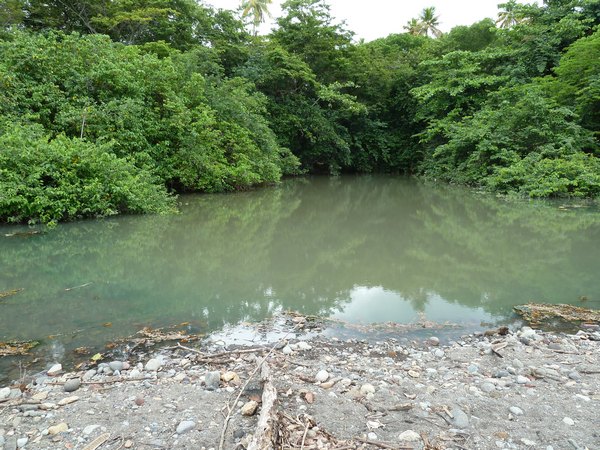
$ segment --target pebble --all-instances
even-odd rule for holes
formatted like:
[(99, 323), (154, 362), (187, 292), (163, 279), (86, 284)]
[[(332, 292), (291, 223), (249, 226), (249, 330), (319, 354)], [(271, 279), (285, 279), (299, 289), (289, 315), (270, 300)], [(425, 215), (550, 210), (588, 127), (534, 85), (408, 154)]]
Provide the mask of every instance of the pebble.
[(3, 400), (8, 399), (11, 393), (11, 389), (9, 387), (5, 387), (5, 388), (0, 389), (0, 400)]
[(191, 421), (181, 421), (177, 427), (176, 429), (176, 433), (178, 434), (182, 434), (195, 428), (196, 424), (195, 422)]
[(571, 371), (568, 375), (569, 378), (575, 381), (580, 381), (581, 379), (581, 375), (576, 371)]
[(297, 345), (299, 350), (310, 350), (313, 348), (308, 343), (304, 341), (299, 341)]
[(293, 352), (292, 348), (288, 345), (287, 344), (284, 348), (283, 346), (282, 352), (283, 354), (288, 355), (292, 354)]
[(467, 414), (458, 407), (454, 407), (451, 412), (452, 412), (453, 419), (451, 421), (456, 428), (463, 429), (468, 427), (469, 423), (469, 418)]
[(516, 416), (519, 416), (524, 414), (523, 410), (521, 408), (514, 406), (513, 406), (509, 408), (510, 413), (511, 413)]
[(11, 436), (12, 437), (7, 437), (4, 446), (4, 450), (16, 450), (17, 446), (17, 441), (15, 437)]
[(494, 384), (489, 382), (486, 382), (482, 384), (480, 388), (483, 392), (488, 393), (495, 391), (496, 388), (495, 388)]
[(68, 393), (76, 391), (81, 385), (81, 380), (78, 378), (73, 378), (66, 381), (63, 387), (64, 392), (68, 392)]
[(220, 385), (221, 375), (219, 371), (210, 371), (212, 372), (207, 372), (205, 376), (205, 381), (206, 389), (209, 390), (216, 390), (218, 389)]
[(145, 368), (146, 371), (158, 371), (162, 365), (162, 361), (161, 360), (156, 358), (152, 358), (146, 363)]
[(363, 395), (374, 394), (375, 392), (375, 387), (371, 384), (363, 384), (360, 389), (360, 393)]
[(320, 370), (316, 375), (316, 381), (321, 383), (327, 381), (329, 378), (329, 372), (325, 370)]
[(56, 435), (60, 433), (68, 431), (68, 427), (69, 428), (67, 424), (63, 422), (64, 423), (59, 423), (58, 425), (52, 426), (48, 428), (48, 433), (51, 435)]
[(19, 448), (23, 448), (27, 444), (29, 439), (26, 437), (21, 438), (17, 439), (17, 447)]
[(258, 402), (252, 400), (243, 405), (243, 406), (241, 410), (242, 415), (246, 416), (250, 416), (254, 415), (258, 407)]
[(60, 364), (55, 364), (47, 371), (47, 375), (50, 376), (55, 376), (62, 372), (62, 365)]
[(429, 338), (429, 341), (430, 345), (435, 346), (439, 346), (440, 342), (439, 338), (434, 336), (433, 336)]
[(440, 358), (444, 357), (445, 353), (444, 351), (440, 349), (436, 349), (434, 353), (434, 355), (438, 358)]
[(519, 384), (525, 384), (529, 383), (530, 380), (528, 378), (521, 375), (519, 375), (518, 377), (517, 375), (516, 382)]
[(77, 396), (69, 396), (71, 397), (67, 397), (59, 401), (58, 404), (60, 406), (64, 406), (75, 402), (79, 400), (79, 397)]
[(378, 440), (378, 438), (377, 434), (373, 432), (369, 432), (367, 435), (367, 438), (372, 441), (374, 441)]
[(121, 361), (113, 361), (109, 363), (109, 365), (110, 369), (114, 371), (122, 371), (124, 368), (124, 363)]
[(421, 440), (421, 436), (416, 432), (412, 430), (406, 430), (399, 435), (398, 438), (401, 441), (415, 442)]
[(83, 434), (87, 436), (91, 435), (93, 432), (100, 428), (100, 425), (87, 425), (83, 430)]
[(510, 372), (506, 370), (501, 369), (501, 370), (496, 371), (493, 376), (495, 378), (503, 378), (508, 377), (510, 376)]
[(571, 418), (570, 417), (566, 417), (563, 419), (563, 423), (565, 423), (567, 425), (571, 426), (575, 425), (575, 421)]

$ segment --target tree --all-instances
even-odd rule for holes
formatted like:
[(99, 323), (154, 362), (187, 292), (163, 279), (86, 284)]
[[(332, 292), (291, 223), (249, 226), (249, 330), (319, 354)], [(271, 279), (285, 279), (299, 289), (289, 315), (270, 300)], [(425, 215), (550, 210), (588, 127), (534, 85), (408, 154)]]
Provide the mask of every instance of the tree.
[(403, 28), (410, 34), (416, 36), (422, 35), (422, 31), (423, 27), (422, 23), (416, 18), (412, 18)]
[(419, 18), (422, 27), (421, 34), (427, 36), (431, 33), (435, 37), (440, 37), (442, 34), (441, 30), (438, 28), (439, 24), (439, 16), (435, 16), (435, 7), (427, 7), (429, 8), (424, 8)]
[(244, 17), (251, 15), (253, 18), (252, 22), (253, 24), (253, 32), (256, 36), (258, 26), (265, 21), (265, 16), (270, 16), (270, 12), (268, 11), (268, 7), (272, 2), (272, 0), (242, 0), (243, 16)]
[(498, 18), (496, 24), (501, 28), (510, 28), (526, 21), (526, 17), (525, 17), (516, 0), (510, 0), (506, 3), (504, 3), (497, 5), (501, 8), (503, 8), (498, 14)]

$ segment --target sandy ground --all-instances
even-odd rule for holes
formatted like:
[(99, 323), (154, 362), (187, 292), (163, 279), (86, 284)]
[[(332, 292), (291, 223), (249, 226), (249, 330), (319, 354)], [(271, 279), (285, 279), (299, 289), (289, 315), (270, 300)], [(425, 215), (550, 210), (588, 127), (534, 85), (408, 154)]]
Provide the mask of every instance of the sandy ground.
[(600, 334), (594, 327), (571, 335), (542, 332), (526, 328), (503, 334), (492, 333), (463, 336), (457, 341), (442, 343), (435, 337), (422, 341), (388, 339), (380, 342), (336, 339), (317, 333), (307, 339), (305, 334), (289, 334), (285, 340), (253, 350), (225, 348), (208, 339), (188, 346), (132, 355), (125, 361), (109, 360), (90, 370), (64, 373), (59, 367), (15, 383), (0, 389), (0, 448), (109, 450), (126, 449), (246, 449), (256, 433), (263, 395), (259, 366), (268, 364), (271, 374), (269, 381), (277, 390), (276, 416), (272, 416), (279, 449), (520, 449), (567, 450), (600, 449)]

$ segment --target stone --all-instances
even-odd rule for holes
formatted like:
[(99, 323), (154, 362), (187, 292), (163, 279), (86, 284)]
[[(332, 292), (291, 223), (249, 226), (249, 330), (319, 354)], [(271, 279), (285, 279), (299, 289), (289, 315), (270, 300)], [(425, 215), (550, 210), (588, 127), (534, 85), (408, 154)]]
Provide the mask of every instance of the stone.
[(568, 417), (566, 417), (563, 419), (563, 423), (565, 423), (567, 425), (571, 426), (575, 425), (575, 421), (572, 419)]
[(434, 353), (434, 354), (437, 358), (441, 358), (444, 357), (445, 353), (442, 349), (436, 349)]
[(146, 371), (158, 371), (162, 365), (162, 361), (161, 360), (156, 358), (152, 358), (146, 363), (145, 368)]
[(581, 375), (576, 371), (571, 371), (568, 375), (569, 378), (575, 381), (580, 381), (581, 379)]
[(0, 389), (0, 400), (3, 400), (8, 399), (11, 393), (11, 389), (9, 387), (5, 387), (5, 388)]
[(177, 427), (176, 429), (176, 433), (178, 434), (182, 434), (187, 432), (195, 428), (196, 424), (195, 422), (191, 421), (181, 421)]
[(287, 345), (283, 347), (282, 352), (283, 354), (288, 355), (292, 354), (293, 352), (292, 348), (288, 345)]
[(401, 441), (414, 442), (419, 441), (421, 440), (421, 436), (416, 432), (412, 430), (406, 430), (399, 435), (398, 438)]
[(55, 376), (61, 373), (62, 371), (62, 365), (60, 364), (55, 364), (47, 371), (47, 375), (50, 376)]
[(206, 389), (209, 390), (215, 390), (219, 388), (220, 384), (221, 377), (221, 373), (218, 371), (210, 371), (212, 372), (207, 372), (205, 376), (205, 381)]
[(493, 376), (495, 378), (501, 378), (508, 377), (510, 376), (510, 372), (506, 370), (502, 369), (497, 371), (496, 371)]
[(313, 348), (308, 343), (304, 341), (299, 341), (297, 345), (299, 350), (310, 350)]
[(375, 393), (375, 387), (371, 384), (365, 384), (360, 387), (360, 394), (364, 395), (373, 394)]
[(377, 434), (373, 432), (369, 432), (367, 435), (367, 438), (372, 441), (374, 441), (378, 440), (378, 438)]
[(320, 370), (316, 375), (316, 377), (315, 377), (317, 382), (324, 382), (328, 380), (330, 375), (329, 375), (328, 371), (324, 370)]
[(226, 372), (221, 376), (221, 378), (224, 382), (228, 382), (236, 380), (236, 377), (239, 381), (239, 377), (236, 372), (230, 371)]
[(145, 400), (142, 395), (138, 395), (134, 400), (134, 402), (137, 406), (141, 406), (144, 405), (145, 401)]
[(242, 415), (246, 416), (250, 416), (254, 415), (258, 407), (258, 402), (252, 400), (243, 405), (241, 409), (241, 411)]
[(420, 376), (420, 372), (418, 371), (413, 370), (409, 370), (408, 373), (409, 376), (413, 378), (419, 378)]
[(81, 380), (78, 378), (73, 378), (66, 381), (63, 387), (63, 390), (68, 393), (76, 391), (81, 385)]
[(527, 446), (532, 448), (536, 446), (537, 445), (536, 442), (522, 437), (521, 442), (522, 443)]
[(483, 382), (480, 388), (483, 392), (488, 393), (495, 391), (496, 388), (495, 387), (493, 383), (487, 382)]
[(63, 422), (54, 426), (49, 427), (47, 432), (51, 435), (56, 435), (60, 433), (68, 431), (69, 428), (67, 424)]
[(16, 450), (17, 448), (17, 439), (13, 436), (9, 436), (11, 437), (7, 437), (4, 446), (4, 450)]
[(87, 425), (83, 430), (83, 434), (87, 436), (91, 435), (93, 432), (100, 428), (100, 425)]
[(33, 400), (40, 401), (46, 400), (48, 396), (48, 392), (44, 391), (42, 391), (33, 395), (32, 398)]
[(29, 439), (26, 437), (21, 438), (17, 439), (17, 448), (21, 448), (25, 447), (28, 442)]
[(122, 371), (124, 368), (124, 363), (121, 361), (113, 361), (109, 363), (109, 365), (110, 369), (114, 371)]
[(429, 344), (433, 346), (439, 346), (440, 342), (439, 338), (434, 336), (433, 336), (429, 338)]
[(514, 406), (513, 406), (509, 408), (510, 413), (516, 416), (519, 416), (524, 414), (523, 410), (521, 408)]
[(528, 378), (521, 375), (519, 375), (518, 377), (517, 375), (516, 382), (519, 384), (525, 384), (529, 383), (530, 380)]
[(60, 406), (64, 406), (75, 402), (79, 400), (79, 397), (77, 396), (69, 396), (71, 397), (67, 397), (59, 401), (58, 404)]
[(469, 418), (467, 414), (458, 407), (454, 407), (451, 412), (453, 417), (451, 421), (453, 425), (457, 428), (462, 429), (469, 427)]

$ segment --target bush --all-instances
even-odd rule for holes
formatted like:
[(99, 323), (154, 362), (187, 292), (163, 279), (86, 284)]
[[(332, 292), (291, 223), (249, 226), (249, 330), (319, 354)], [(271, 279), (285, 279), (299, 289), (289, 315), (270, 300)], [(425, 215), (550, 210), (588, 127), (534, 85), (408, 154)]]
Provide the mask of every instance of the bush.
[(15, 125), (0, 126), (0, 218), (8, 222), (21, 222), (54, 224), (58, 221), (112, 215), (120, 213), (159, 213), (174, 210), (174, 199), (158, 181), (147, 170), (139, 169), (126, 159), (118, 157), (111, 153), (109, 144), (95, 145), (60, 135), (50, 140), (39, 125)]

